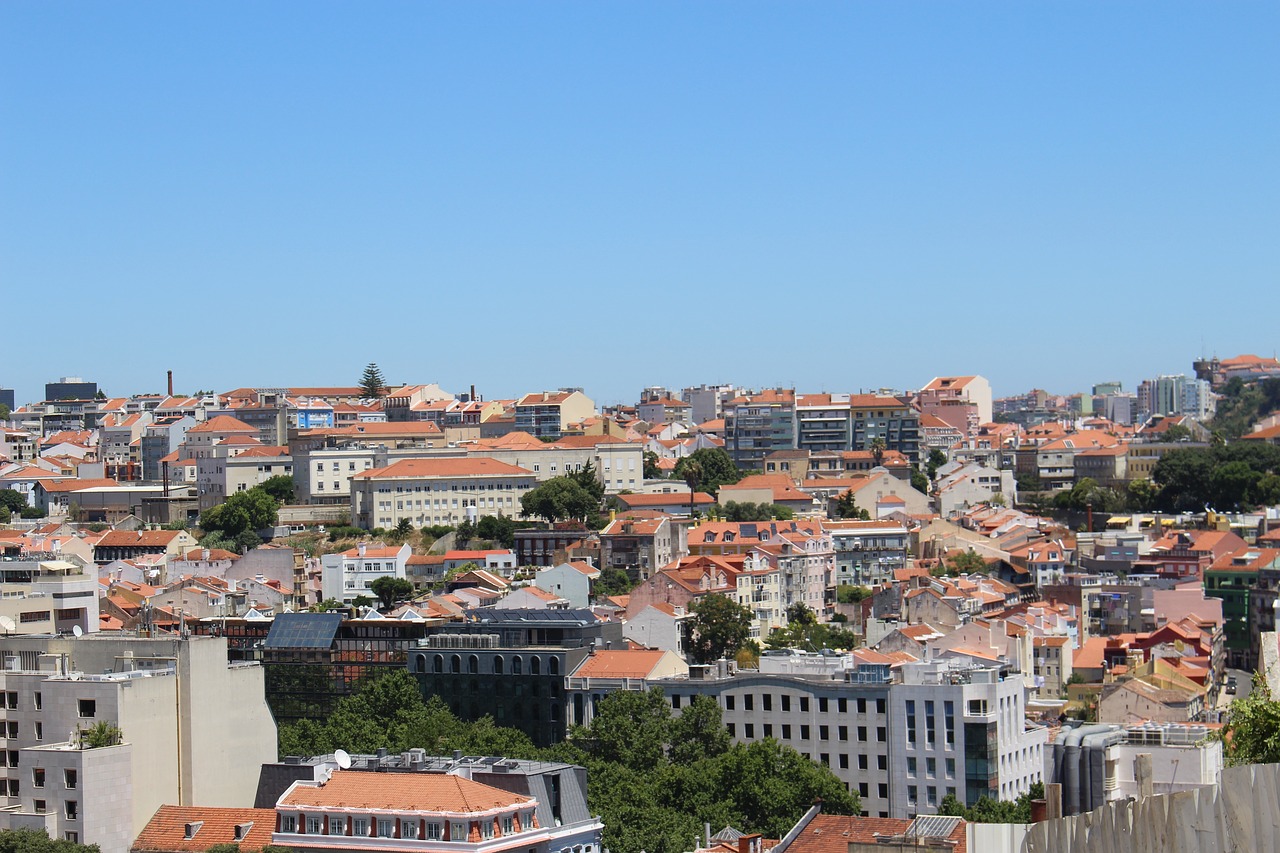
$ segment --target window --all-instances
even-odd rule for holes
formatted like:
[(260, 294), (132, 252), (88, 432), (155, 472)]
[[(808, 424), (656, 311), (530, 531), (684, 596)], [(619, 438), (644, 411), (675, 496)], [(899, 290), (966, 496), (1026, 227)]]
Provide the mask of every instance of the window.
[(829, 740), (829, 727), (825, 725), (821, 725), (819, 728), (819, 739), (823, 741)]
[(310, 815), (306, 816), (306, 834), (321, 834), (323, 830), (323, 822), (322, 817)]
[(913, 777), (917, 775), (917, 759), (914, 757), (908, 757), (906, 765), (907, 769), (907, 775)]
[(78, 820), (78, 801), (67, 800), (64, 805), (65, 807), (65, 818), (68, 820)]
[(746, 711), (754, 711), (754, 698), (753, 694), (747, 694), (744, 698), (744, 707)]
[(792, 736), (792, 727), (788, 724), (783, 724), (782, 727), (782, 738), (785, 740), (790, 740)]
[(328, 835), (345, 835), (346, 831), (346, 826), (345, 817), (341, 815), (330, 815), (328, 822)]
[(839, 760), (838, 764), (840, 769), (849, 769), (849, 756), (846, 754), (841, 754), (838, 756)]
[(7, 737), (11, 739), (15, 739), (18, 737), (19, 729), (19, 724), (15, 721), (11, 721), (7, 723)]
[(90, 699), (80, 699), (78, 703), (79, 715), (82, 718), (92, 718), (96, 716), (96, 700)]
[(42, 710), (42, 692), (36, 691), (33, 695), (34, 706), (35, 710)]
[(391, 819), (383, 819), (381, 818), (377, 820), (377, 837), (384, 838), (390, 838), (394, 837), (395, 820)]
[[(762, 697), (763, 711), (772, 711), (772, 694), (764, 694)], [(789, 709), (788, 697), (783, 696), (783, 709), (784, 711)]]
[(18, 695), (16, 691), (9, 691), (5, 693), (6, 704), (6, 708), (10, 710), (17, 710), (18, 706)]
[(504, 836), (513, 834), (514, 830), (514, 822), (512, 816), (504, 816), (502, 819), (502, 832)]
[(361, 837), (369, 837), (369, 818), (357, 817), (352, 820), (353, 835)]
[(857, 713), (861, 714), (865, 714), (867, 710), (867, 703), (865, 698), (858, 698), (857, 701)]
[(908, 803), (910, 805), (914, 805), (918, 799), (918, 789), (916, 785), (909, 785), (907, 789)]
[(880, 742), (885, 742), (887, 738), (886, 728), (882, 726), (883, 727), (877, 727), (877, 740)]
[(434, 822), (428, 821), (426, 824), (426, 831), (425, 838), (429, 840), (441, 840), (443, 837), (443, 825), (439, 822)]
[(488, 840), (494, 838), (494, 821), (491, 819), (485, 819), (480, 822), (481, 833), (482, 839)]
[(402, 820), (400, 825), (401, 829), (401, 837), (407, 839), (416, 839), (418, 835), (418, 822), (413, 820)]
[(754, 727), (752, 723), (747, 723), (744, 727), (744, 736), (749, 739), (754, 738)]
[(450, 841), (466, 841), (468, 837), (467, 826), (465, 822), (452, 821), (450, 824)]
[(867, 742), (867, 726), (857, 726), (857, 740), (860, 742)]
[(828, 699), (825, 697), (819, 697), (819, 713), (828, 713)]
[(886, 712), (886, 701), (883, 697), (876, 700), (876, 713), (883, 716)]
[(860, 754), (856, 757), (858, 758), (857, 764), (859, 770), (864, 770), (864, 771), (868, 769), (868, 758), (866, 754)]
[[(780, 697), (781, 701), (781, 710), (784, 712), (790, 712), (790, 696), (785, 694)], [(769, 696), (766, 696), (766, 705), (765, 710), (769, 710), (768, 701)]]
[(926, 760), (926, 776), (933, 779), (936, 775), (936, 759), (929, 756)]
[(763, 736), (766, 738), (773, 737), (773, 724), (767, 723), (763, 725)]
[(838, 727), (838, 739), (841, 741), (848, 741), (848, 727), (843, 725)]
[(47, 800), (38, 799), (33, 801), (34, 811), (38, 813), (47, 812)]
[(868, 783), (864, 782), (859, 782), (859, 793), (860, 797), (869, 797), (869, 787)]
[(297, 830), (297, 818), (293, 815), (286, 815), (281, 817), (281, 831), (284, 833), (295, 833)]
[(735, 710), (735, 696), (731, 694), (725, 696), (725, 710)]
[(878, 796), (882, 799), (888, 799), (888, 787), (887, 783), (879, 783), (878, 786)]
[(809, 725), (801, 725), (800, 730), (800, 736), (802, 740), (811, 740), (811, 730)]
[(726, 726), (727, 732), (730, 737), (736, 737), (736, 727), (734, 723), (727, 723)]
[(883, 754), (877, 755), (877, 765), (879, 770), (883, 771), (887, 770), (887, 755)]
[(10, 779), (8, 782), (8, 796), (13, 797), (19, 797), (19, 782), (15, 779)]
[(38, 740), (43, 740), (43, 723), (39, 721), (34, 723), (34, 728), (35, 738)]
[(800, 712), (807, 712), (810, 710), (810, 706), (809, 697), (803, 695), (800, 699)]
[(45, 770), (42, 768), (32, 768), (32, 776), (33, 786), (36, 788), (44, 788), (45, 784)]
[(945, 761), (945, 772), (947, 778), (955, 778), (956, 762), (954, 758), (947, 758)]
[(78, 843), (78, 832), (72, 831), (64, 831), (64, 840), (74, 843)]

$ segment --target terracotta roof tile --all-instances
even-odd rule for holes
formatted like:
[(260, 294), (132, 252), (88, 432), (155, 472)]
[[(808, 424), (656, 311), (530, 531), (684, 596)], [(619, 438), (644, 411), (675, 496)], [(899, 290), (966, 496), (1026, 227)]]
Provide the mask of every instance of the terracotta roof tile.
[(277, 806), (366, 809), (372, 811), (413, 811), (431, 813), (475, 814), (495, 809), (532, 805), (533, 799), (456, 776), (436, 773), (385, 774), (337, 770), (325, 785), (295, 784), (280, 800)]
[[(201, 853), (214, 845), (240, 843), (243, 850), (255, 850), (271, 844), (276, 818), (274, 810), (266, 809), (163, 805), (158, 810), (135, 841), (131, 849), (140, 853), (151, 851), (191, 851)], [(185, 838), (187, 825), (197, 823), (201, 825), (191, 838)], [(251, 824), (243, 838), (236, 838), (236, 826)]]

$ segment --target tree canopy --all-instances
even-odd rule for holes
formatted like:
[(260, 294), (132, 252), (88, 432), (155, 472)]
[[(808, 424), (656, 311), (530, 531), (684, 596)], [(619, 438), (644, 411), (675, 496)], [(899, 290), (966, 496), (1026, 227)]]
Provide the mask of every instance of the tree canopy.
[(599, 510), (599, 498), (572, 475), (552, 478), (521, 496), (522, 513), (527, 516), (541, 517), (550, 522), (572, 519), (585, 519)]
[(384, 610), (394, 606), (397, 602), (405, 600), (413, 595), (415, 588), (413, 583), (407, 579), (389, 576), (382, 576), (371, 582), (369, 589), (379, 600)]
[[(279, 504), (266, 490), (260, 486), (241, 492), (236, 492), (229, 496), (225, 502), (202, 513), (199, 522), (201, 529), (207, 534), (217, 534), (218, 546), (224, 541), (242, 546), (250, 541), (249, 537), (239, 538), (244, 534), (254, 534), (255, 531), (273, 527), (276, 523)], [(205, 547), (211, 547), (208, 542)]]
[(743, 478), (744, 473), (737, 468), (728, 452), (719, 447), (700, 449), (678, 461), (674, 470), (675, 477), (690, 482), (689, 474), (697, 473), (696, 481), (691, 484), (691, 488), (709, 493), (714, 496), (722, 485), (735, 484)]
[(709, 663), (722, 658), (732, 659), (750, 636), (751, 612), (723, 594), (714, 593), (702, 597), (691, 605), (691, 635), (689, 654), (697, 663)]
[(820, 622), (813, 610), (803, 603), (795, 603), (787, 609), (788, 623), (786, 627), (774, 629), (766, 639), (766, 647), (774, 649), (798, 649), (814, 652), (824, 649), (852, 649), (858, 645), (858, 637), (853, 632), (831, 624)]
[(1249, 696), (1232, 700), (1225, 726), (1215, 735), (1223, 741), (1225, 762), (1229, 766), (1280, 763), (1280, 701), (1273, 700), (1266, 679), (1255, 672)]
[(61, 839), (52, 839), (44, 830), (24, 829), (0, 830), (0, 853), (99, 853), (100, 847), (96, 844), (84, 845)]
[(790, 520), (794, 518), (794, 511), (787, 507), (776, 504), (730, 501), (719, 508), (718, 516), (726, 521), (734, 522), (780, 520)]
[(751, 744), (732, 744), (722, 723), (719, 705), (709, 697), (697, 696), (674, 717), (659, 687), (645, 693), (617, 692), (603, 698), (589, 727), (575, 730), (559, 757), (587, 766), (590, 776), (590, 806), (605, 819), (605, 846), (619, 853), (674, 853), (688, 849), (689, 838), (697, 837), (704, 821), (719, 826), (728, 825), (780, 839), (819, 797), (826, 813), (857, 814), (861, 804), (829, 770), (771, 739)]
[(973, 823), (999, 823), (1026, 824), (1031, 822), (1031, 801), (1044, 798), (1044, 783), (1037, 782), (1032, 784), (1029, 792), (1021, 795), (1014, 801), (1005, 801), (983, 796), (971, 807), (966, 808), (954, 795), (949, 794), (944, 797), (938, 808), (938, 814), (959, 817)]
[(1153, 499), (1157, 509), (1172, 512), (1201, 511), (1206, 506), (1222, 511), (1248, 508), (1280, 502), (1280, 448), (1261, 441), (1245, 440), (1222, 445), (1180, 448), (1165, 453), (1155, 467), (1152, 477), (1159, 490)]
[(257, 487), (261, 489), (282, 505), (294, 500), (295, 493), (293, 477), (286, 475), (277, 475), (267, 479)]
[(383, 375), (377, 364), (372, 362), (365, 367), (359, 384), (364, 398), (376, 399), (382, 397), (387, 388)]
[(870, 515), (867, 509), (858, 507), (854, 490), (850, 488), (838, 496), (834, 502), (833, 513), (838, 519), (870, 520)]

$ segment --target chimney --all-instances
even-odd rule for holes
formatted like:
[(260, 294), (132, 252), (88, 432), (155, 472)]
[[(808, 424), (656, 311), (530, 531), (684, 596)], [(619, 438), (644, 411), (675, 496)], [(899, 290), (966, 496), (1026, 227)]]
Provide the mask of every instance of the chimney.
[(362, 542), (358, 544), (358, 554), (360, 558), (364, 558), (366, 555), (366, 550), (367, 548), (366, 543)]
[(173, 371), (168, 369), (167, 374), (167, 394), (170, 398), (173, 396)]

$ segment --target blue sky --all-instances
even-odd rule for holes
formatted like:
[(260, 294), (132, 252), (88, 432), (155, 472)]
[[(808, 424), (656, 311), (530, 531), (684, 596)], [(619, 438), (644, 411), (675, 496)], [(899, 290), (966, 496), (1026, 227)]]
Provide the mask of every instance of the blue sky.
[(355, 383), (367, 361), (378, 361), (390, 382), (431, 382), (495, 397), (579, 384), (599, 401), (633, 400), (644, 385), (721, 382), (827, 391), (918, 387), (937, 374), (983, 373), (1001, 395), (1039, 387), (1066, 394), (1098, 381), (1188, 371), (1195, 355), (1276, 351), (1280, 272), (1280, 5), (1263, 3), (169, 3), (0, 3), (0, 280), (9, 310), (0, 384), (31, 400), (59, 375), (87, 376), (113, 394), (161, 390), (169, 368), (179, 389)]

